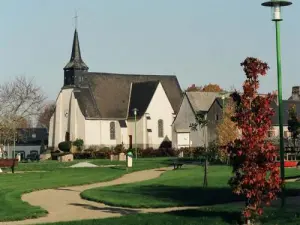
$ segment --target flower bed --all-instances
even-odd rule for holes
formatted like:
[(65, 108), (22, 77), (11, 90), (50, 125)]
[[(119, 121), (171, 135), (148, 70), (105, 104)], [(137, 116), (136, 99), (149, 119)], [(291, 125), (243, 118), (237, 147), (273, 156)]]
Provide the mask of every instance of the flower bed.
[[(284, 167), (296, 167), (298, 163), (298, 161), (284, 161)], [(280, 166), (280, 162), (276, 162), (276, 164), (279, 168)]]

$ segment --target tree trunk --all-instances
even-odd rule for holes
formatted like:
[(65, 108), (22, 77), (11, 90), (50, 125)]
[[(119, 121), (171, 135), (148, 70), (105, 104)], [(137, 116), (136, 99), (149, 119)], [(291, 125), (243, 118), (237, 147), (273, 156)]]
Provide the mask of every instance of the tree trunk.
[(203, 187), (207, 187), (208, 185), (207, 175), (208, 169), (208, 161), (206, 156), (205, 160), (204, 171), (204, 176)]

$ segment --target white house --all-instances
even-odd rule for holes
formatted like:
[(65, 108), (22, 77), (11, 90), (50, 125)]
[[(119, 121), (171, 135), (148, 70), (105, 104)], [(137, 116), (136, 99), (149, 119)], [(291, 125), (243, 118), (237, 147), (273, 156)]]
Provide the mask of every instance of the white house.
[[(49, 137), (49, 147), (57, 148), (58, 144), (65, 140), (66, 134), (72, 140), (79, 138), (83, 139), (86, 146), (94, 145), (103, 146), (114, 146), (122, 143), (126, 147), (132, 147), (135, 143), (135, 136), (138, 147), (143, 148), (150, 147), (157, 148), (165, 140), (172, 140), (172, 123), (175, 115), (178, 111), (182, 96), (181, 89), (176, 76), (144, 75), (101, 73), (88, 72), (89, 67), (82, 61), (77, 31), (75, 30), (71, 57), (70, 62), (64, 67), (64, 84), (57, 98), (55, 112), (51, 118), (50, 122)], [(136, 124), (135, 122), (134, 109), (137, 109)]]

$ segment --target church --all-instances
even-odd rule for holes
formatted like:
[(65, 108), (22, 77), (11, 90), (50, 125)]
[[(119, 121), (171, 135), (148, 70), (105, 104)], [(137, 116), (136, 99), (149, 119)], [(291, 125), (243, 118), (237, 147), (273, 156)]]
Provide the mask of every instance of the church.
[(172, 141), (172, 122), (179, 109), (182, 99), (182, 91), (176, 76), (170, 75), (154, 75), (124, 74), (93, 72), (89, 72), (89, 66), (82, 60), (77, 29), (75, 29), (70, 60), (64, 68), (64, 82), (56, 100), (56, 106), (55, 111), (50, 120), (49, 137), (49, 147), (57, 148), (59, 143), (65, 140), (67, 135), (72, 142), (78, 138), (84, 140), (85, 147), (92, 146), (103, 146), (112, 147), (122, 143), (126, 149), (134, 147), (136, 142), (138, 148), (147, 148), (149, 147), (158, 148), (164, 140), (168, 140)]

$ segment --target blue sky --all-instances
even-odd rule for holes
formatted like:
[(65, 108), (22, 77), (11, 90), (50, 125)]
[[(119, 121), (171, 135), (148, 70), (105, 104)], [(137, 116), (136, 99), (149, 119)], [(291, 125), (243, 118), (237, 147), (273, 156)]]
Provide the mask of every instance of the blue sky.
[[(79, 17), (78, 24), (79, 36), (83, 58), (91, 71), (98, 72), (134, 73), (147, 74), (174, 74), (178, 77), (181, 87), (185, 88), (191, 84), (202, 85), (210, 83), (217, 83), (224, 88), (229, 88), (233, 86), (240, 88), (244, 79), (244, 75), (239, 64), (247, 56), (257, 57), (269, 63), (271, 69), (267, 77), (261, 79), (261, 92), (269, 92), (276, 89), (275, 27), (271, 19), (271, 10), (260, 5), (262, 1), (258, 0), (217, 0), (213, 1), (195, 0), (55, 0), (1, 0), (0, 5), (0, 24), (1, 28), (0, 43), (0, 60), (2, 67), (0, 82), (7, 81), (18, 75), (24, 75), (35, 78), (35, 82), (42, 87), (49, 99), (55, 100), (63, 82), (63, 68), (70, 58), (72, 40), (74, 29), (74, 14), (77, 9)], [(298, 68), (300, 61), (300, 32), (299, 19), (300, 5), (295, 0), (292, 6), (284, 9), (283, 14), (284, 20), (282, 25), (283, 96), (287, 98), (291, 93), (291, 86), (300, 85), (300, 74)]]

